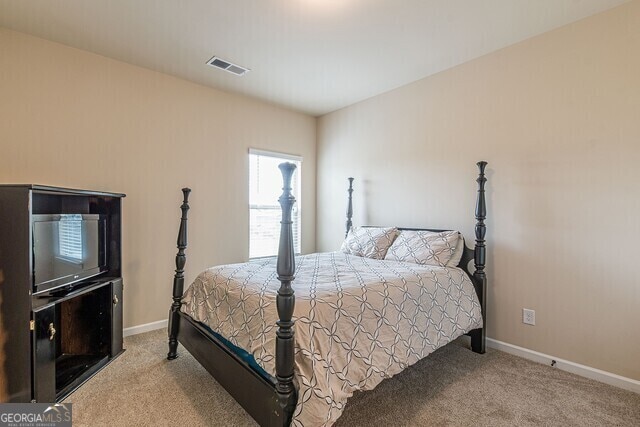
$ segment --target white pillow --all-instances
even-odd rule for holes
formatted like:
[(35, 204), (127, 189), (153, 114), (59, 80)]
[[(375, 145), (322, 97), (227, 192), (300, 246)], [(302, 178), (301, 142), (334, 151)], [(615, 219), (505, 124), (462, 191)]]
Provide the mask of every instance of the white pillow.
[(446, 266), (454, 254), (459, 237), (458, 231), (433, 232), (429, 231), (413, 231), (403, 230), (391, 246), (388, 251), (384, 259), (398, 261), (411, 262), (423, 265)]
[(464, 239), (461, 233), (458, 233), (458, 239), (455, 250), (450, 260), (446, 264), (447, 267), (457, 267), (460, 262), (464, 252), (465, 244)]
[(384, 259), (387, 251), (394, 241), (398, 234), (397, 228), (393, 227), (386, 228), (368, 227), (352, 227), (344, 241), (341, 247), (341, 251), (348, 254), (376, 259)]

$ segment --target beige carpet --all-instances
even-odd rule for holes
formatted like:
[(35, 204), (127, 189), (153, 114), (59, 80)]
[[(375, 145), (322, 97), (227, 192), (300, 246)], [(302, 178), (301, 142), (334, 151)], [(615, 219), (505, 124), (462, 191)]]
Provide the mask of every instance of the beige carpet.
[[(336, 426), (640, 426), (640, 395), (583, 378), (491, 349), (484, 355), (479, 355), (453, 342), (391, 379), (384, 381), (375, 390), (357, 394), (350, 401)], [(126, 352), (66, 400), (73, 403), (73, 421), (76, 426), (246, 426), (257, 425), (249, 416), (181, 346), (178, 360), (168, 361), (164, 358), (167, 351), (165, 331), (155, 331), (125, 339)]]

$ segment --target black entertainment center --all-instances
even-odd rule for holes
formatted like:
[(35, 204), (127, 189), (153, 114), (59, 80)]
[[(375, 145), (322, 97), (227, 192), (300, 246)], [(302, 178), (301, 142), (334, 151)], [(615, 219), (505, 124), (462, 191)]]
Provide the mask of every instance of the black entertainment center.
[(78, 190), (36, 185), (0, 185), (0, 402), (55, 402), (63, 399), (122, 352), (122, 298), (121, 255), (121, 205), (124, 194)]

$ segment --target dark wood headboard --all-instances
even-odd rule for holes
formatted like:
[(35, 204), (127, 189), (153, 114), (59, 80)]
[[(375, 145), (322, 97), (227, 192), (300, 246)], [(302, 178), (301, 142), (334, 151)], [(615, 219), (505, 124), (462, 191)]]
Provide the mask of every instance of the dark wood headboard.
[[(486, 210), (485, 185), (486, 182), (485, 169), (488, 162), (482, 161), (477, 163), (479, 170), (479, 174), (477, 179), (478, 187), (475, 215), (476, 223), (475, 229), (476, 239), (476, 243), (474, 248), (470, 248), (466, 245), (466, 241), (462, 235), (465, 242), (465, 247), (458, 267), (462, 269), (472, 278), (476, 273), (484, 275), (484, 270), (486, 258), (486, 248), (485, 244), (486, 226), (484, 222), (486, 218)], [(353, 211), (353, 177), (349, 177), (347, 212), (346, 231), (345, 238), (353, 225), (352, 223)], [(447, 229), (416, 228), (406, 227), (395, 227), (401, 231), (428, 231), (435, 232), (454, 231)], [(469, 262), (474, 260), (474, 272), (469, 271)], [(375, 227), (377, 226), (367, 225), (363, 227)]]
[[(485, 327), (482, 328), (481, 335), (475, 338), (476, 345), (481, 348), (481, 353), (484, 353), (486, 322), (486, 303), (487, 281), (485, 270), (486, 258), (486, 227), (485, 223), (487, 211), (486, 208), (485, 185), (487, 180), (485, 174), (485, 170), (487, 165), (487, 161), (479, 161), (477, 165), (479, 172), (476, 181), (478, 185), (475, 213), (476, 224), (475, 225), (475, 246), (472, 248), (467, 247), (466, 242), (462, 256), (458, 265), (471, 279), (481, 305), (483, 320)], [(349, 178), (346, 230), (345, 237), (352, 227), (353, 205), (353, 184), (354, 178)], [(398, 230), (417, 231), (430, 231), (434, 232), (451, 231), (444, 229), (414, 228), (409, 228), (397, 227)], [(474, 261), (474, 272), (470, 271), (469, 265), (472, 260)], [(472, 342), (474, 338), (472, 334)]]

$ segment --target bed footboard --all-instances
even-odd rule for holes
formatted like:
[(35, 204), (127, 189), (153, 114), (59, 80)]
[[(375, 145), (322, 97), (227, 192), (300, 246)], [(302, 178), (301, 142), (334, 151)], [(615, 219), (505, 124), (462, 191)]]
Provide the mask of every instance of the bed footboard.
[(168, 332), (169, 340), (169, 351), (166, 358), (170, 360), (177, 358), (178, 341), (182, 344), (190, 353), (236, 400), (261, 426), (270, 427), (289, 426), (297, 400), (297, 394), (294, 384), (294, 369), (293, 312), (295, 300), (291, 283), (294, 278), (295, 266), (291, 212), (295, 199), (292, 195), (290, 184), (295, 165), (286, 163), (280, 166), (285, 184), (284, 192), (280, 199), (283, 213), (278, 261), (278, 279), (282, 282), (276, 301), (279, 317), (276, 344), (276, 379), (275, 383), (259, 374), (246, 362), (203, 326), (181, 311), (184, 282), (184, 268), (186, 263), (188, 200), (191, 190), (187, 188), (183, 188), (183, 202), (180, 208), (182, 212), (177, 241), (178, 251), (175, 260), (175, 273), (173, 283), (173, 301), (170, 308)]
[(279, 406), (287, 418), (283, 424), (288, 425), (297, 401), (296, 391), (294, 385), (294, 322), (292, 318), (295, 304), (295, 295), (291, 283), (295, 277), (295, 257), (293, 241), (292, 219), (291, 214), (295, 199), (291, 191), (291, 180), (296, 167), (294, 163), (284, 163), (279, 165), (283, 178), (283, 192), (279, 199), (282, 211), (281, 229), (277, 262), (277, 276), (281, 284), (276, 297), (276, 303), (279, 320), (277, 322), (278, 328), (276, 334), (276, 393)]
[(477, 353), (485, 354), (486, 330), (486, 298), (487, 278), (484, 270), (486, 261), (486, 247), (485, 243), (486, 229), (485, 221), (487, 212), (485, 194), (485, 185), (487, 180), (485, 176), (485, 169), (487, 165), (486, 161), (481, 161), (477, 163), (479, 170), (479, 175), (477, 179), (478, 187), (478, 191), (475, 216), (476, 220), (475, 232), (476, 238), (474, 253), (474, 264), (475, 270), (472, 276), (481, 307), (483, 322), (483, 327), (470, 332), (472, 350)]
[(187, 233), (187, 218), (189, 207), (188, 200), (191, 189), (187, 188), (183, 188), (183, 202), (180, 208), (182, 213), (177, 241), (178, 252), (176, 256), (175, 263), (176, 267), (173, 284), (173, 301), (170, 308), (168, 329), (169, 341), (169, 351), (166, 357), (170, 360), (177, 358), (178, 335), (180, 318), (179, 313), (180, 311), (184, 285), (184, 268), (186, 263)]

